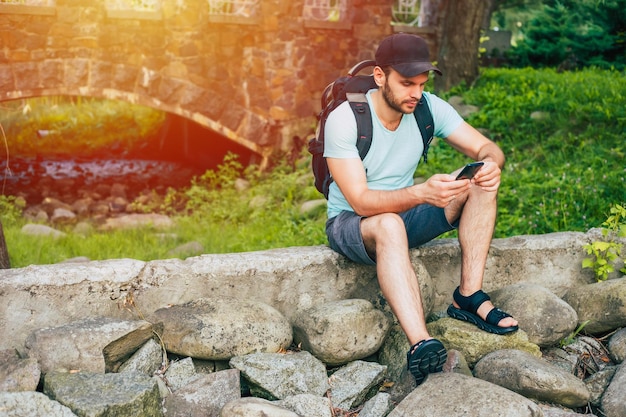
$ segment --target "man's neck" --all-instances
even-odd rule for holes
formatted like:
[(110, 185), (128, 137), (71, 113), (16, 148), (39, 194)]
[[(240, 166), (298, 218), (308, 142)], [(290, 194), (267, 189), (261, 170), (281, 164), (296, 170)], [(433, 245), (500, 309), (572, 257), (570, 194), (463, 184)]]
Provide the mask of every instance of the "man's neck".
[(376, 115), (381, 122), (385, 128), (391, 131), (395, 131), (398, 127), (400, 123), (404, 113), (399, 112), (388, 105), (383, 96), (381, 89), (379, 89), (371, 94), (373, 104)]

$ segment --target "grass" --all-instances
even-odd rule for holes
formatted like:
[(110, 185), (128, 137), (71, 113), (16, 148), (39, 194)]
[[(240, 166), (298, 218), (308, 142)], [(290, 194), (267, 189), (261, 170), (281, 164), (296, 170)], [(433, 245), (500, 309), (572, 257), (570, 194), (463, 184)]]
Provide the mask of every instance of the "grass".
[[(606, 219), (611, 205), (626, 202), (624, 133), (626, 129), (626, 76), (622, 72), (592, 69), (561, 73), (548, 69), (484, 69), (478, 82), (470, 88), (458, 87), (443, 96), (461, 95), (466, 103), (480, 106), (480, 111), (467, 119), (471, 124), (486, 131), (503, 149), (507, 157), (499, 197), (499, 215), (495, 237), (568, 231), (584, 231), (601, 225)], [(323, 208), (304, 215), (299, 209), (304, 202), (321, 197), (314, 188), (308, 154), (304, 150), (295, 170), (279, 162), (271, 172), (261, 173), (253, 167), (243, 168), (234, 156), (228, 156), (220, 168), (195, 179), (185, 190), (171, 190), (158, 206), (145, 208), (171, 215), (177, 221), (172, 238), (163, 239), (158, 232), (149, 228), (134, 231), (94, 232), (85, 237), (71, 233), (70, 227), (61, 228), (69, 234), (57, 240), (24, 236), (19, 230), (24, 223), (11, 197), (0, 197), (0, 215), (13, 267), (52, 263), (76, 256), (86, 256), (92, 259), (130, 258), (144, 260), (167, 258), (168, 251), (185, 242), (196, 241), (201, 242), (207, 253), (243, 252), (282, 247), (325, 244), (324, 224), (326, 217)], [(115, 117), (100, 122), (105, 136), (94, 149), (105, 145), (106, 140), (122, 137), (114, 132), (119, 124), (123, 132), (132, 131), (128, 138), (137, 138), (159, 124), (159, 116), (147, 111), (145, 116), (133, 109), (133, 123), (119, 123)], [(425, 177), (438, 172), (450, 172), (468, 161), (440, 140), (432, 146), (428, 164), (421, 164), (415, 176)], [(245, 178), (250, 185), (244, 192), (235, 190), (235, 180)], [(20, 144), (8, 143), (13, 154), (20, 153)], [(122, 118), (130, 112), (120, 107), (113, 112)], [(88, 114), (97, 114), (100, 110), (90, 110)]]

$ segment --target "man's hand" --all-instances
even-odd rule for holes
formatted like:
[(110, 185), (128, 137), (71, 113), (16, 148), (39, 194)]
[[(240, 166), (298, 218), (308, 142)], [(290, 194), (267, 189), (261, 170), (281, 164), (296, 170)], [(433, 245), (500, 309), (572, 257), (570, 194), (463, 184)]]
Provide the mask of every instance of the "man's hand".
[(483, 160), (484, 164), (471, 181), (474, 185), (481, 187), (485, 191), (492, 192), (496, 192), (499, 187), (501, 179), (501, 170), (499, 166), (495, 162), (489, 161), (484, 161)]
[(437, 207), (443, 208), (450, 204), (453, 200), (469, 191), (471, 184), (470, 180), (465, 179), (461, 180), (456, 180), (454, 175), (440, 174), (435, 174), (429, 178), (426, 182), (414, 186), (416, 191), (422, 198), (423, 202), (430, 204)]

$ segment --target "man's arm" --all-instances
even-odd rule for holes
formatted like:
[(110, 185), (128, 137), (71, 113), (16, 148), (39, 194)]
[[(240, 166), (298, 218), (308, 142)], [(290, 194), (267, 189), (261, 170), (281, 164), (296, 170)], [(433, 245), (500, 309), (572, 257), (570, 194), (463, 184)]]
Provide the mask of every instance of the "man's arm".
[(504, 154), (497, 144), (487, 138), (466, 122), (462, 122), (462, 124), (449, 135), (445, 140), (455, 149), (469, 157), (477, 161), (484, 161), (485, 165), (478, 171), (472, 182), (487, 191), (497, 191), (500, 183), (500, 174), (505, 162), (505, 158)]
[(333, 158), (327, 158), (327, 163), (334, 180), (351, 206), (358, 215), (371, 216), (383, 213), (398, 213), (420, 204), (427, 203), (440, 207), (444, 207), (455, 197), (470, 188), (470, 180), (455, 181), (454, 177), (446, 174), (435, 174), (424, 183), (396, 190), (372, 190), (368, 188), (365, 171), (361, 160), (356, 158), (345, 159)]

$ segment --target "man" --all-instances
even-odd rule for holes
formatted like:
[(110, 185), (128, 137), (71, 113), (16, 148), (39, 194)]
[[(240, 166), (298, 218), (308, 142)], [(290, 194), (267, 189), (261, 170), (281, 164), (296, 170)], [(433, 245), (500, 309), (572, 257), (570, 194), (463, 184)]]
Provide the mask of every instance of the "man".
[[(329, 192), (326, 230), (331, 248), (356, 262), (375, 265), (381, 290), (411, 344), (407, 357), (407, 365), (419, 385), (429, 373), (440, 372), (447, 357), (445, 347), (427, 331), (418, 281), (409, 257), (409, 250), (431, 240), (444, 232), (457, 228), (462, 255), (460, 285), (454, 293), (448, 312), (451, 316), (477, 325), (481, 329), (500, 334), (517, 330), (517, 321), (509, 315), (494, 307), (489, 298), (481, 289), (487, 256), (495, 224), (500, 173), (506, 159), (499, 147), (465, 122), (449, 104), (424, 90), (430, 71), (442, 72), (431, 63), (426, 42), (417, 35), (398, 33), (384, 39), (378, 47), (373, 75), (378, 89), (370, 90), (366, 96), (372, 112), (373, 129), (372, 144), (367, 156), (361, 161), (356, 146), (356, 122), (348, 103), (343, 103), (328, 116), (325, 131), (325, 155), (333, 180)], [(454, 175), (436, 174), (423, 183), (414, 185), (413, 176), (422, 154), (423, 144), (418, 126), (412, 113), (423, 96), (432, 111), (436, 135), (469, 158), (485, 163), (472, 179), (457, 180)]]

